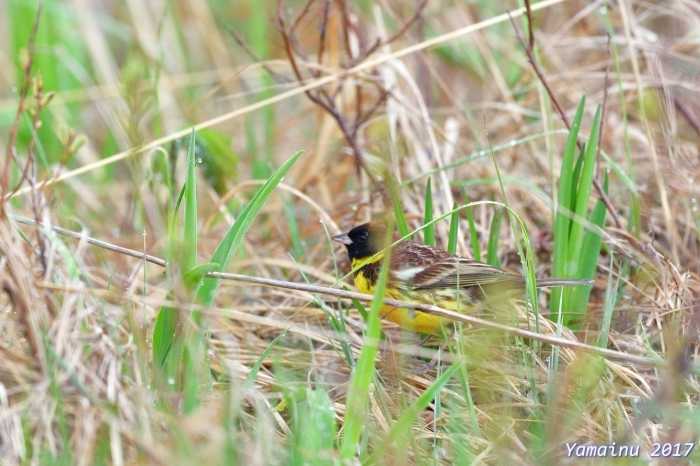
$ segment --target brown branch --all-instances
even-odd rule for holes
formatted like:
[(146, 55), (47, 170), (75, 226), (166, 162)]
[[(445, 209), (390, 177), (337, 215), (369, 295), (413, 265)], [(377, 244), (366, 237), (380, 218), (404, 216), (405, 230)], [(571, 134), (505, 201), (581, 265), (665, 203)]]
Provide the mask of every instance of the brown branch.
[[(363, 112), (364, 96), (362, 87), (356, 83), (356, 88), (353, 117), (343, 114), (336, 101), (341, 95), (346, 82), (343, 78), (338, 78), (337, 84), (332, 92), (326, 87), (322, 86), (314, 90), (306, 90), (305, 93), (312, 102), (324, 109), (336, 122), (352, 152), (358, 176), (363, 169), (373, 184), (377, 183), (367, 165), (357, 136), (359, 128), (385, 103), (391, 91), (382, 89), (367, 111)], [(389, 43), (401, 36), (420, 18), (427, 4), (427, 0), (423, 0), (416, 9), (411, 19), (404, 24), (399, 31), (384, 42), (378, 41), (370, 49), (365, 48), (362, 34), (351, 20), (348, 8), (349, 2), (345, 0), (337, 0), (340, 17), (340, 34), (342, 34), (348, 59), (341, 65), (346, 68), (364, 60), (382, 44)], [(297, 30), (302, 18), (308, 14), (313, 0), (308, 1), (296, 19), (289, 21), (285, 18), (284, 0), (277, 0), (277, 27), (283, 39), (283, 45), (295, 77), (303, 86), (305, 82), (297, 56), (308, 63), (307, 54), (302, 45), (295, 40)], [(328, 34), (336, 32), (328, 29), (333, 11), (334, 0), (322, 0), (319, 15), (319, 42), (316, 60), (320, 66), (328, 54)], [(355, 33), (361, 42), (360, 57), (355, 57), (350, 46), (350, 31)], [(314, 78), (319, 78), (321, 74), (320, 68), (310, 67), (309, 71)]]
[(674, 104), (678, 110), (682, 113), (690, 125), (692, 126), (696, 133), (700, 134), (700, 121), (692, 112), (684, 102), (675, 94), (673, 97)]
[[(531, 64), (541, 83), (542, 83), (555, 106), (560, 116), (568, 129), (571, 129), (571, 124), (561, 103), (554, 93), (542, 71), (538, 64), (534, 55), (534, 50), (529, 47), (525, 42), (509, 11), (508, 15), (515, 31), (517, 38), (524, 48), (528, 58), (529, 63)], [(526, 6), (529, 12), (530, 7), (528, 0), (525, 0)]]
[[(283, 9), (283, 0), (278, 0), (278, 11), (277, 16), (278, 22), (278, 26), (282, 35), (286, 54), (287, 54), (289, 60), (294, 74), (301, 85), (304, 85), (304, 79), (296, 62), (295, 55), (290, 42), (290, 32), (287, 30), (284, 18)], [(304, 93), (311, 98), (311, 91), (308, 90)]]
[(350, 56), (350, 62), (353, 63), (355, 58), (351, 56), (350, 33), (351, 31), (355, 33), (360, 43), (360, 54), (362, 54), (362, 50), (364, 50), (364, 38), (356, 24), (350, 19), (349, 6), (349, 2), (346, 0), (340, 0), (341, 5), (340, 9), (343, 27), (342, 30), (342, 37), (344, 42), (345, 48)]
[(323, 5), (321, 9), (321, 17), (319, 27), (319, 46), (317, 54), (317, 61), (319, 66), (323, 66), (323, 56), (325, 52), (326, 48), (326, 43), (327, 37), (329, 16), (330, 12), (331, 0), (323, 0)]
[[(298, 27), (301, 21), (308, 13), (312, 4), (316, 1), (314, 0), (309, 0), (304, 6), (302, 10), (295, 20), (292, 24), (290, 29), (295, 31)], [(278, 7), (279, 9), (279, 4), (283, 2), (280, 1), (282, 0), (278, 1)]]
[[(534, 45), (535, 47), (534, 38), (533, 23), (531, 6), (529, 0), (526, 0), (525, 3), (527, 21), (528, 31), (528, 49), (534, 52)], [(512, 22), (512, 17), (511, 20)]]
[[(377, 183), (367, 167), (360, 147), (355, 134), (348, 126), (347, 121), (338, 108), (335, 103), (335, 99), (329, 95), (325, 88), (321, 87), (313, 93), (310, 89), (304, 92), (311, 101), (320, 106), (334, 118), (345, 138), (352, 150), (358, 174), (362, 168), (374, 184)], [(295, 52), (303, 58), (307, 55), (302, 50), (294, 50), (292, 43), (292, 38), (295, 32), (294, 28), (287, 28), (284, 16), (284, 4), (283, 0), (278, 0), (277, 20), (279, 29), (283, 39), (284, 47), (292, 68), (293, 72), (300, 84), (304, 85), (304, 80), (295, 56)], [(321, 34), (325, 37), (325, 31), (327, 27), (328, 13), (322, 16), (322, 24), (320, 27)], [(311, 70), (312, 75), (317, 78), (321, 73)], [(293, 21), (294, 25), (298, 24), (298, 21)], [(324, 38), (321, 43), (325, 42)], [(343, 85), (341, 84), (338, 89)]]
[(283, 83), (289, 83), (293, 81), (291, 79), (275, 71), (266, 64), (264, 60), (260, 57), (250, 48), (242, 35), (236, 30), (229, 26), (224, 24), (223, 26), (229, 31), (234, 39), (247, 55), (256, 63), (260, 64), (273, 78), (276, 82)]
[(384, 41), (382, 45), (390, 44), (405, 34), (410, 27), (417, 22), (421, 15), (427, 4), (427, 0), (423, 0), (416, 10), (414, 14), (402, 27), (399, 31)]
[(423, 0), (412, 17), (406, 22), (398, 32), (385, 40), (377, 39), (373, 45), (368, 49), (357, 59), (355, 63), (361, 62), (377, 50), (381, 46), (392, 43), (407, 32), (410, 27), (418, 21), (427, 4), (427, 0)]
[(392, 92), (391, 90), (386, 90), (382, 88), (380, 91), (380, 96), (369, 110), (362, 115), (359, 116), (353, 126), (352, 131), (353, 135), (357, 133), (358, 130), (388, 99)]

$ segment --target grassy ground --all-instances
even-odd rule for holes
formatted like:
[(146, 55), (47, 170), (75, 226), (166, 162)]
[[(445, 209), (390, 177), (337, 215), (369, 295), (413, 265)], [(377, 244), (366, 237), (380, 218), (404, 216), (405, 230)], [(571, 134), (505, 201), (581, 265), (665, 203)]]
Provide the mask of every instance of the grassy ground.
[[(694, 179), (700, 177), (700, 9), (694, 0), (594, 2), (553, 0), (533, 5), (529, 17), (517, 2), (400, 1), (314, 2), (188, 2), (50, 1), (8, 0), (1, 6), (0, 141), (6, 150), (1, 167), (0, 278), (0, 461), (4, 464), (613, 464), (700, 464), (700, 451), (692, 451), (700, 433), (698, 366), (700, 217)], [(504, 311), (463, 317), (433, 366), (440, 340), (417, 346), (420, 337), (377, 320), (380, 299), (352, 300), (338, 290), (353, 287), (346, 253), (329, 237), (371, 219), (394, 223), (398, 231), (415, 239), (528, 276), (592, 278), (594, 286), (535, 291)]]

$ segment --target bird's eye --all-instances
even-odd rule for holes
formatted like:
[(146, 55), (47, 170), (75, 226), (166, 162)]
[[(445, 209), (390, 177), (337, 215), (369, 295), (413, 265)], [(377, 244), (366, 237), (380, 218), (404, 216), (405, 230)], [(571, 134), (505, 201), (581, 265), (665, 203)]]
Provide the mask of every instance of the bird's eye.
[(368, 237), (368, 233), (367, 232), (363, 232), (358, 238), (358, 242), (361, 243), (365, 242), (366, 241)]

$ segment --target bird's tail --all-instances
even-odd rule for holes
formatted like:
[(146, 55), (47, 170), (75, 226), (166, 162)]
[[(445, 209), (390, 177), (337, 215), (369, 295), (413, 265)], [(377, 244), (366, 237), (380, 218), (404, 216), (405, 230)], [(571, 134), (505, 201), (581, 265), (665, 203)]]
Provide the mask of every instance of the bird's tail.
[(568, 279), (550, 278), (548, 279), (539, 279), (537, 282), (537, 287), (545, 287), (568, 286), (591, 285), (594, 283), (594, 280), (580, 279)]

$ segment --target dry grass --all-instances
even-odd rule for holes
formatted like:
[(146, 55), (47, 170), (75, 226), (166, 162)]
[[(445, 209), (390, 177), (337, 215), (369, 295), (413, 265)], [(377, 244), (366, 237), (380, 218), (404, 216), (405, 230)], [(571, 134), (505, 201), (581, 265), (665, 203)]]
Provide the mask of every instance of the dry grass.
[[(350, 301), (314, 293), (224, 280), (214, 307), (205, 310), (212, 381), (195, 412), (183, 414), (181, 395), (155, 389), (151, 346), (153, 327), (160, 307), (169, 301), (185, 320), (196, 307), (183, 289), (170, 292), (162, 267), (88, 243), (90, 237), (163, 258), (167, 237), (167, 206), (175, 200), (157, 166), (160, 155), (195, 124), (232, 137), (225, 152), (232, 173), (198, 178), (199, 263), (206, 262), (259, 183), (300, 148), (306, 150), (254, 223), (227, 271), (254, 277), (329, 286), (350, 270), (344, 253), (327, 238), (365, 220), (387, 217), (392, 210), (386, 179), (395, 180), (405, 216), (412, 230), (422, 225), (427, 176), (431, 170), (434, 212), (443, 215), (462, 202), (462, 185), (470, 200), (506, 201), (527, 227), (539, 276), (550, 276), (554, 201), (566, 131), (542, 82), (536, 75), (508, 19), (486, 23), (515, 4), (429, 1), (417, 16), (413, 2), (331, 3), (325, 21), (320, 1), (290, 30), (304, 4), (289, 2), (281, 25), (275, 5), (240, 2), (104, 2), (98, 7), (76, 0), (48, 6), (39, 22), (43, 28), (67, 14), (72, 28), (39, 29), (35, 47), (23, 56), (34, 60), (1, 75), (4, 162), (0, 232), (0, 449), (1, 464), (282, 464), (338, 462), (348, 384), (353, 374), (343, 343), (356, 361), (363, 343), (363, 320)], [(452, 340), (437, 369), (423, 370), (436, 349), (414, 347), (418, 339), (385, 323), (358, 461), (394, 464), (575, 464), (598, 461), (566, 458), (566, 442), (641, 445), (642, 457), (620, 462), (700, 462), (700, 457), (673, 459), (648, 458), (656, 442), (698, 442), (698, 366), (700, 217), (697, 204), (700, 146), (700, 9), (694, 1), (624, 2), (554, 2), (533, 12), (536, 56), (544, 78), (570, 119), (583, 93), (588, 99), (582, 132), (587, 138), (596, 104), (604, 103), (598, 177), (610, 174), (608, 197), (620, 224), (609, 212), (588, 311), (573, 329), (558, 327), (541, 298), (537, 328), (533, 312), (520, 305), (504, 324), (595, 346), (607, 306), (614, 309), (606, 348), (622, 353), (615, 359), (542, 343), (473, 324)], [(383, 440), (450, 363), (461, 364), (458, 373), (392, 444)], [(329, 394), (337, 427), (328, 449), (312, 450), (314, 406), (313, 390)], [(521, 268), (514, 229), (503, 227), (497, 254), (506, 269)], [(495, 205), (486, 203), (471, 207), (481, 250), (486, 251)], [(81, 233), (80, 240), (17, 222), (17, 214)], [(10, 1), (7, 15), (29, 31), (35, 10)], [(171, 159), (175, 198), (184, 180), (184, 150)], [(471, 257), (468, 219), (461, 215), (458, 253)], [(242, 385), (272, 341), (281, 335), (249, 388)], [(332, 331), (326, 312), (344, 311), (347, 333)], [(14, 47), (0, 48), (7, 62), (31, 42), (16, 32)], [(436, 223), (437, 245), (447, 248), (449, 222)], [(25, 71), (29, 78), (41, 70), (44, 87), (18, 81)], [(656, 369), (624, 354), (665, 360)], [(246, 45), (237, 44), (221, 22), (239, 31)], [(527, 22), (517, 15), (514, 21), (527, 44)], [(45, 108), (36, 104), (50, 91), (57, 93)], [(390, 43), (371, 44), (399, 33)], [(495, 163), (505, 186), (501, 192)]]

